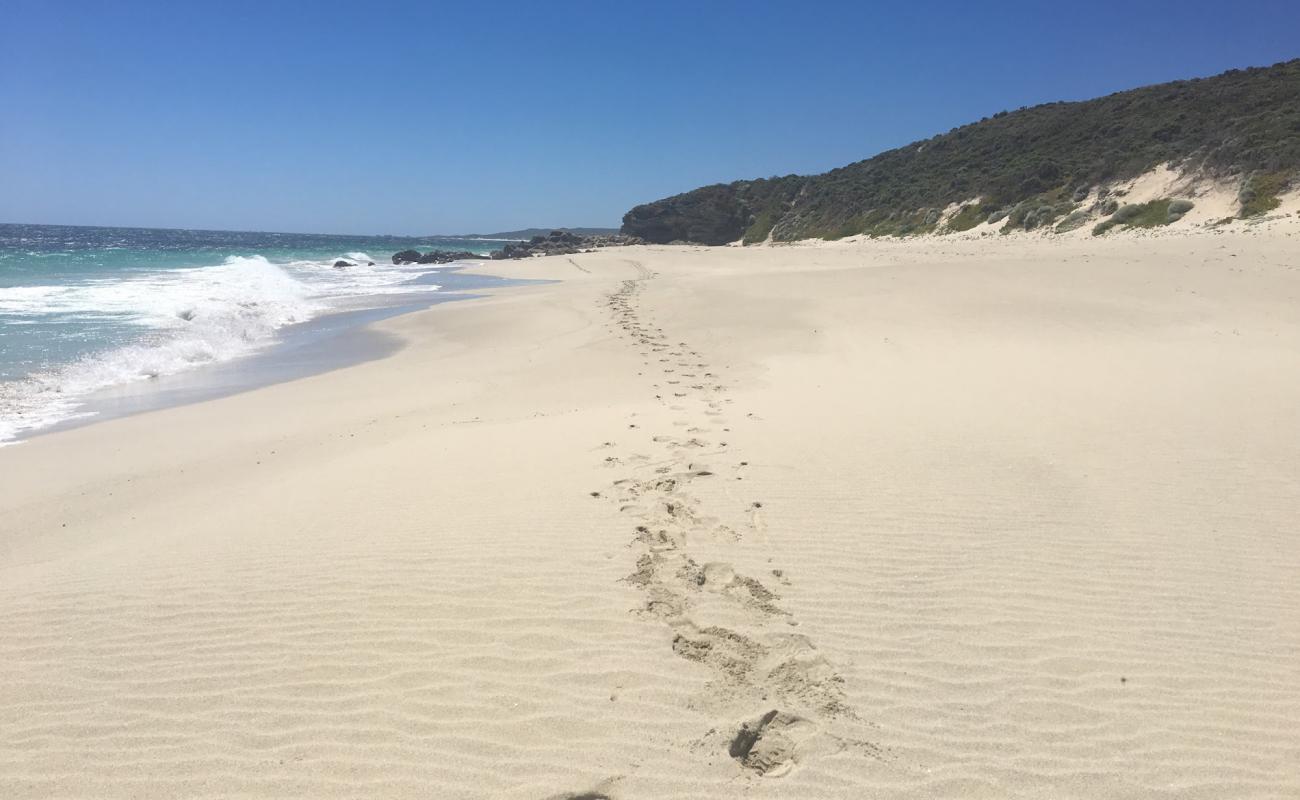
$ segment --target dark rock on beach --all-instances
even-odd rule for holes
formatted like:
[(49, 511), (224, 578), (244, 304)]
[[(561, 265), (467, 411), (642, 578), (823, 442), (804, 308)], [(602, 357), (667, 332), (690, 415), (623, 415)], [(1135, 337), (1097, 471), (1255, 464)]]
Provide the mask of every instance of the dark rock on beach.
[(458, 261), (484, 258), (479, 254), (468, 251), (433, 250), (422, 254), (414, 250), (405, 250), (397, 253), (392, 256), (393, 263), (398, 265), (407, 264), (444, 264)]

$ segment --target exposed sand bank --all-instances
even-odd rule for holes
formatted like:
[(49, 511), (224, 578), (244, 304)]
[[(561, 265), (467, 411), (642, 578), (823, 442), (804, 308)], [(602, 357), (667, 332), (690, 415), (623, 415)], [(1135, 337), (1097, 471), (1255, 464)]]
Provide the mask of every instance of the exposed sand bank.
[(58, 432), (0, 451), (0, 797), (30, 797), (731, 797), (1288, 797), (1300, 783), (1300, 240), (1293, 225), (1217, 234), (1046, 240), (1013, 237), (751, 248), (628, 248), (485, 267), (496, 275), (563, 279), (388, 320), (376, 326), (406, 343), (392, 357), (226, 398)]

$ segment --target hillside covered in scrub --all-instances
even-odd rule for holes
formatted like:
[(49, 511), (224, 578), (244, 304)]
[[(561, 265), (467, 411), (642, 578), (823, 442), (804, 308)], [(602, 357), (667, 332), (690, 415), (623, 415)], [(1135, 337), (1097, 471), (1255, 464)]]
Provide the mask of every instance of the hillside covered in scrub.
[(997, 115), (817, 176), (788, 176), (713, 185), (632, 208), (623, 219), (622, 232), (656, 243), (680, 241), (714, 244), (845, 237), (852, 234), (899, 235), (969, 229), (986, 222), (1006, 220), (1003, 230), (1080, 226), (1099, 217), (1120, 215), (1097, 226), (1098, 233), (1120, 224), (1165, 224), (1181, 217), (1178, 207), (1122, 206), (1099, 187), (1137, 177), (1163, 164), (1212, 180), (1234, 182), (1240, 191), (1240, 216), (1264, 213), (1277, 205), (1276, 197), (1300, 176), (1300, 63), (1299, 59), (1267, 67), (1230, 71), (1214, 77), (1159, 84), (1080, 102), (1056, 102)]

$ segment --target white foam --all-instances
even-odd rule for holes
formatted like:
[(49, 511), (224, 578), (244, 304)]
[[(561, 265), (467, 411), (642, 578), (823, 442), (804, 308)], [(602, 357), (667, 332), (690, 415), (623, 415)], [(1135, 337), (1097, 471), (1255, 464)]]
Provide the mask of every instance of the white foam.
[(332, 260), (272, 264), (261, 256), (231, 257), (219, 266), (150, 272), (67, 285), (34, 286), (0, 289), (0, 312), (21, 323), (24, 317), (78, 321), (104, 320), (142, 328), (140, 335), (132, 344), (94, 354), (21, 380), (0, 384), (0, 444), (13, 440), (17, 435), (88, 413), (82, 408), (87, 395), (107, 388), (181, 372), (200, 366), (241, 357), (274, 342), (276, 331), (367, 296), (435, 291), (437, 286), (409, 283), (414, 276), (428, 271), (427, 266), (414, 269), (376, 263), (362, 252), (343, 256), (357, 266), (334, 269)]

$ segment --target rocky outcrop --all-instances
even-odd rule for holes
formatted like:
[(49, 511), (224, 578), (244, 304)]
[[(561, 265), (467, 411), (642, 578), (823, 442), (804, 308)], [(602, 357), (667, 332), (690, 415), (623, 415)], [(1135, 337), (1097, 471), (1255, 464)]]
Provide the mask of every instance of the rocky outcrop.
[(443, 264), (465, 260), (482, 259), (482, 255), (467, 251), (433, 250), (422, 254), (415, 250), (404, 250), (392, 255), (392, 262), (397, 265), (412, 264)]
[(784, 216), (801, 192), (807, 180), (798, 175), (704, 187), (694, 191), (635, 207), (624, 216), (622, 232), (656, 244), (686, 243), (721, 245), (743, 240), (749, 244), (765, 240), (778, 220)]
[(499, 260), (527, 258), (535, 256), (575, 254), (605, 247), (630, 245), (643, 243), (638, 237), (621, 234), (585, 236), (566, 231), (556, 231), (544, 236), (538, 235), (525, 242), (508, 243), (500, 250), (492, 252), (491, 258)]
[[(640, 244), (645, 243), (639, 237), (622, 234), (582, 235), (567, 231), (556, 230), (547, 235), (537, 235), (526, 241), (507, 243), (502, 249), (492, 252), (489, 257), (494, 260), (517, 259), (549, 255), (566, 255), (592, 251), (599, 248)], [(405, 250), (392, 255), (393, 264), (442, 264), (457, 261), (482, 259), (486, 256), (465, 251), (451, 251), (435, 250), (423, 254), (415, 250)]]
[(629, 211), (623, 218), (623, 231), (659, 244), (686, 241), (709, 245), (722, 245), (741, 239), (749, 226), (753, 213), (740, 197), (735, 184), (710, 186), (662, 200), (637, 206)]
[(351, 267), (356, 266), (355, 263), (344, 260), (336, 260), (333, 265), (334, 268), (339, 269)]

